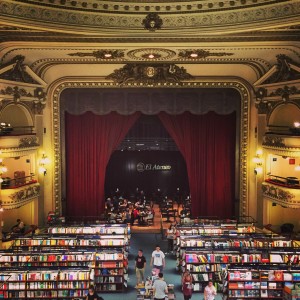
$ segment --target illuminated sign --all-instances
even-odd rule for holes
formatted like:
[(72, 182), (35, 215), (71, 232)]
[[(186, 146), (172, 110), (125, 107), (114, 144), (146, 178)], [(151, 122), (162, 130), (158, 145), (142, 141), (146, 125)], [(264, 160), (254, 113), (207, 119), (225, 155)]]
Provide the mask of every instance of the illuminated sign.
[(166, 171), (171, 170), (171, 166), (170, 165), (166, 165), (150, 164), (145, 164), (141, 162), (139, 162), (136, 167), (136, 168), (138, 172), (151, 171)]

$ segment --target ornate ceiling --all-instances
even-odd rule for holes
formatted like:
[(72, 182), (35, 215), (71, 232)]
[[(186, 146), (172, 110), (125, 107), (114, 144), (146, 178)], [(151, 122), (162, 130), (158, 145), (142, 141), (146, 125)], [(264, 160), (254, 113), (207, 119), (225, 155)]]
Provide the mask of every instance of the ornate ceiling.
[(190, 38), (255, 31), (260, 30), (299, 29), (300, 0), (223, 0), (179, 1), (148, 1), (108, 1), (86, 0), (23, 0), (19, 1), (1, 0), (0, 7), (1, 24), (9, 28), (20, 30), (27, 29), (65, 33), (106, 37), (123, 36), (135, 38), (154, 38), (159, 37), (176, 38), (181, 37)]
[(48, 84), (62, 78), (79, 77), (105, 77), (128, 63), (149, 64), (161, 64), (165, 62), (182, 66), (193, 76), (241, 77), (252, 85), (277, 63), (277, 55), (284, 55), (296, 62), (300, 62), (300, 0), (236, 0), (164, 1), (153, 0), (141, 1), (53, 0), (36, 0), (22, 1), (2, 0), (0, 4), (0, 57), (2, 66), (11, 62), (17, 55), (25, 56), (24, 62), (33, 72)]

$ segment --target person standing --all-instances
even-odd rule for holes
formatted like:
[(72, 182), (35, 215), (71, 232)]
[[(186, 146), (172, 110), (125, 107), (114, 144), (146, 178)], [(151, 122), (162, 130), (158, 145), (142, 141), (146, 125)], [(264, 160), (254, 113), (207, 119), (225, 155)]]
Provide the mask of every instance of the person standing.
[(154, 300), (165, 300), (166, 297), (168, 293), (168, 288), (166, 282), (165, 282), (163, 277), (163, 273), (160, 272), (158, 275), (158, 279), (155, 280), (153, 284), (153, 288)]
[(174, 241), (176, 233), (176, 229), (174, 225), (171, 224), (167, 230), (166, 233), (167, 238), (168, 242), (168, 249), (166, 254), (173, 254), (174, 246)]
[(161, 273), (164, 267), (165, 269), (165, 254), (160, 250), (160, 246), (158, 245), (156, 245), (156, 248), (152, 253), (151, 259), (150, 266), (153, 266), (153, 268), (156, 268), (160, 270)]
[(189, 271), (187, 271), (183, 274), (182, 281), (182, 291), (184, 296), (184, 300), (188, 300), (191, 299), (193, 290), (193, 280), (191, 275)]
[(137, 281), (136, 287), (141, 283), (145, 281), (144, 278), (145, 269), (146, 265), (146, 259), (143, 254), (143, 250), (140, 249), (138, 252), (138, 254), (135, 259), (135, 266)]
[(214, 286), (212, 281), (209, 281), (207, 286), (205, 287), (204, 292), (204, 300), (214, 300), (216, 295), (217, 295), (216, 288)]
[(95, 290), (94, 286), (90, 286), (88, 290), (88, 293), (86, 297), (86, 300), (103, 300), (103, 298), (98, 295)]

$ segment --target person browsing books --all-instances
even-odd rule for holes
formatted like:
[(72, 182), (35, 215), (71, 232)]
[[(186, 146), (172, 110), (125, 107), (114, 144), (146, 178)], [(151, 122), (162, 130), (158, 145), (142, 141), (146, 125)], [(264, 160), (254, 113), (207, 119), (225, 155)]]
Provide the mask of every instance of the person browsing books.
[(188, 300), (191, 299), (193, 290), (193, 280), (192, 276), (189, 271), (185, 271), (182, 277), (182, 291), (184, 296), (184, 300)]
[(99, 296), (96, 292), (94, 288), (94, 286), (90, 286), (88, 290), (88, 293), (86, 297), (86, 300), (103, 300), (103, 298)]
[(212, 281), (209, 281), (207, 286), (205, 287), (204, 292), (204, 300), (214, 300), (216, 295), (217, 295), (216, 288), (214, 286)]

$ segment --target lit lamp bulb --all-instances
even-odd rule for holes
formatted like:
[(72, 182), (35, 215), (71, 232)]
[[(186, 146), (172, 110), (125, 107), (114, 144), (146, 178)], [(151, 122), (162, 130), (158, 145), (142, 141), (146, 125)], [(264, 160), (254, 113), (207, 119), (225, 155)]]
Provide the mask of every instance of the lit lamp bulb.
[(40, 166), (39, 169), (39, 173), (44, 174), (45, 174), (47, 170), (46, 169), (44, 166)]
[(294, 122), (294, 127), (296, 128), (300, 128), (300, 122)]
[(262, 174), (263, 172), (263, 168), (260, 166), (256, 167), (255, 170), (256, 174)]
[(296, 165), (298, 166), (295, 166), (295, 171), (300, 171), (300, 165)]

